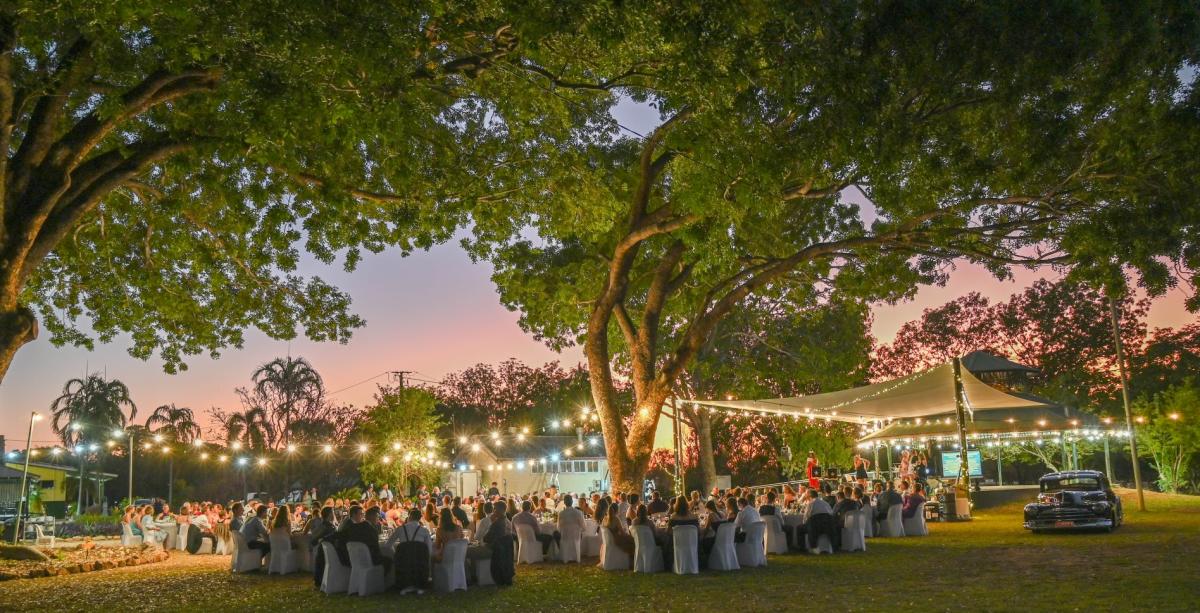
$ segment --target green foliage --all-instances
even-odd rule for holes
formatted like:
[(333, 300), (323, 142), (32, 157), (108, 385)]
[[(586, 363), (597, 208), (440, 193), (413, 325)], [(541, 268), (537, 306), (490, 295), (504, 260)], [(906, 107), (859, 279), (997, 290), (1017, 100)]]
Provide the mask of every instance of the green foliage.
[(1136, 427), (1140, 452), (1150, 458), (1153, 466), (1158, 473), (1157, 483), (1162, 491), (1176, 493), (1189, 482), (1189, 468), (1200, 449), (1200, 388), (1191, 379), (1182, 385), (1174, 386), (1156, 395), (1152, 399), (1142, 398), (1135, 404), (1135, 412), (1146, 420)]
[(358, 486), (352, 486), (337, 491), (329, 496), (335, 499), (360, 500), (363, 492), (362, 488)]
[(783, 458), (781, 462), (785, 473), (793, 478), (805, 475), (807, 455), (810, 451), (815, 453), (822, 466), (850, 467), (855, 451), (854, 444), (857, 437), (857, 431), (853, 425), (840, 422), (827, 423), (820, 420), (806, 421), (783, 428), (784, 440), (791, 450), (791, 458)]
[(82, 378), (72, 378), (65, 383), (61, 393), (51, 404), (52, 428), (68, 448), (85, 439), (96, 441), (108, 437), (113, 428), (122, 428), (126, 425), (125, 407), (129, 408), (129, 420), (136, 414), (136, 407), (131, 398), (127, 386), (118, 380), (107, 380), (97, 372)]
[(406, 492), (410, 485), (439, 485), (445, 469), (437, 466), (433, 462), (445, 460), (442, 442), (436, 439), (438, 431), (445, 425), (435, 411), (435, 399), (429, 392), (420, 389), (380, 386), (372, 406), (367, 407), (350, 436), (351, 442), (368, 444), (373, 451), (363, 455), (360, 461), (359, 470), (363, 483), (379, 486), (384, 483), (394, 486), (399, 492)]

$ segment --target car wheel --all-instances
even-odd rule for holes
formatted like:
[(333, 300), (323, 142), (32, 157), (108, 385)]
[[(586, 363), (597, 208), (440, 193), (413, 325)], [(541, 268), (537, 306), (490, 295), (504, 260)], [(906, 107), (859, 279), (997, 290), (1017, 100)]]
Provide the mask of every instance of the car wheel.
[(1107, 529), (1107, 532), (1111, 533), (1115, 531), (1119, 525), (1117, 515), (1115, 511), (1110, 512), (1110, 525)]

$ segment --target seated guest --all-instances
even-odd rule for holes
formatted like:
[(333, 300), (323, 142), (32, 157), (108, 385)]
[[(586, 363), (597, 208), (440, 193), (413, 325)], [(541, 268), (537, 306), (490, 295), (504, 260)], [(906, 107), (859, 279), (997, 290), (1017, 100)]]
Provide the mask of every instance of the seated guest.
[(167, 537), (167, 533), (156, 524), (153, 506), (149, 505), (145, 505), (142, 509), (142, 513), (138, 521), (138, 525), (143, 538), (144, 542), (155, 545), (162, 546)]
[(783, 490), (784, 494), (783, 499), (783, 504), (785, 508), (791, 508), (796, 502), (797, 498), (795, 490), (792, 488), (790, 484), (785, 484)]
[(433, 546), (429, 532), (422, 524), (422, 511), (416, 505), (408, 510), (407, 521), (396, 528), (384, 546), (393, 552), (396, 585), (401, 588), (401, 594), (413, 592), (422, 593), (429, 580), (430, 553)]
[[(582, 511), (573, 507), (574, 499), (570, 494), (565, 494), (562, 499), (563, 509), (559, 512), (557, 522), (558, 533), (561, 535), (566, 527), (576, 527), (581, 536), (584, 530), (584, 515)], [(582, 498), (580, 502), (585, 502)]]
[(604, 522), (604, 527), (608, 529), (612, 535), (614, 543), (623, 551), (632, 556), (635, 552), (635, 543), (631, 535), (620, 517), (620, 508), (617, 504), (609, 505), (608, 514)]
[(240, 532), (244, 524), (244, 505), (240, 502), (234, 502), (230, 508), (231, 513), (230, 530)]
[(493, 512), (488, 530), (482, 540), (491, 550), (491, 571), (493, 579), (498, 585), (506, 586), (511, 585), (515, 573), (514, 533), (512, 525), (507, 516), (508, 511), (506, 503), (502, 500), (495, 502)]
[(828, 536), (835, 551), (838, 547), (840, 536), (840, 529), (837, 529), (832, 509), (825, 500), (817, 496), (817, 490), (811, 489), (806, 492), (807, 506), (803, 516), (803, 522), (802, 529), (807, 538), (807, 546), (811, 549), (816, 548), (819, 536), (823, 534)]
[(832, 487), (830, 483), (826, 482), (821, 484), (822, 498), (827, 504), (831, 508), (838, 503)]
[(903, 500), (902, 513), (902, 518), (907, 519), (914, 517), (917, 511), (926, 501), (924, 494), (924, 487), (918, 483), (913, 487), (913, 493), (908, 496)]
[[(875, 515), (879, 521), (885, 521), (889, 510), (892, 506), (903, 505), (903, 499), (895, 489), (894, 483), (889, 480), (886, 484), (886, 491), (881, 492), (877, 499)], [(876, 484), (877, 490), (882, 490), (883, 486)]]
[(779, 515), (778, 509), (776, 506), (777, 496), (775, 490), (768, 490), (765, 497), (765, 502), (759, 507), (758, 512), (760, 516), (773, 515)]
[(669, 511), (669, 506), (661, 497), (661, 496), (656, 489), (651, 495), (651, 500), (648, 506), (648, 512), (653, 515), (654, 514), (665, 513)]
[(588, 518), (592, 517), (594, 513), (594, 509), (590, 505), (589, 500), (586, 496), (581, 496), (578, 501), (578, 510), (582, 513), (584, 517)]
[(333, 537), (336, 545), (339, 557), (344, 565), (350, 566), (347, 544), (353, 542), (364, 544), (370, 552), (372, 564), (383, 566), (385, 574), (389, 571), (392, 564), (392, 560), (383, 556), (380, 550), (378, 529), (369, 522), (362, 507), (358, 505), (352, 505), (347, 516), (348, 521), (342, 523)]
[(848, 488), (842, 488), (836, 493), (837, 502), (833, 508), (836, 525), (840, 527), (845, 525), (844, 521), (847, 513), (855, 512), (859, 510), (860, 504), (847, 495)]
[(209, 520), (209, 516), (200, 505), (195, 505), (192, 509), (194, 513), (189, 522), (191, 525), (195, 526), (200, 530), (201, 538), (209, 538), (212, 542), (212, 551), (215, 552), (216, 544), (216, 537), (213, 531), (212, 525)]
[(462, 501), (461, 497), (454, 497), (450, 507), (453, 516), (459, 523), (460, 527), (465, 528), (469, 527), (471, 523), (471, 519), (468, 513), (462, 506)]
[(451, 541), (464, 538), (462, 528), (455, 517), (452, 508), (448, 507), (443, 507), (440, 512), (438, 527), (435, 537), (432, 555), (433, 561), (441, 561), (443, 558), (445, 547)]
[(633, 493), (627, 496), (629, 503), (628, 508), (622, 516), (626, 521), (627, 525), (632, 523), (632, 521), (636, 516), (636, 509), (640, 503), (640, 495)]
[(766, 502), (758, 510), (760, 516), (775, 516), (779, 517), (779, 525), (785, 536), (786, 542), (789, 549), (793, 546), (794, 538), (794, 527), (784, 523), (781, 511), (776, 505), (777, 499), (777, 494), (773, 489), (766, 492)]
[(313, 553), (313, 562), (314, 584), (319, 589), (324, 570), (324, 552), (320, 543), (332, 537), (336, 532), (336, 524), (333, 506), (325, 506), (320, 510), (320, 514), (309, 520), (304, 527), (304, 533), (309, 536), (309, 546)]
[(140, 517), (142, 513), (140, 509), (136, 509), (133, 505), (128, 505), (125, 509), (121, 523), (129, 526), (132, 534), (136, 536), (141, 536), (142, 534), (139, 522)]
[(737, 500), (739, 511), (735, 519), (735, 523), (737, 527), (737, 534), (735, 537), (735, 542), (745, 542), (746, 536), (753, 524), (762, 521), (761, 517), (749, 498), (743, 497)]
[[(277, 512), (271, 522), (269, 536), (273, 535), (277, 537), (281, 536), (290, 542), (292, 527), (292, 519), (293, 515), (286, 506)], [(291, 544), (292, 549), (296, 548), (294, 544)]]
[(522, 511), (514, 516), (512, 519), (513, 526), (522, 525), (526, 525), (531, 528), (536, 539), (541, 543), (543, 551), (543, 555), (547, 554), (551, 543), (560, 541), (562, 535), (556, 529), (552, 535), (541, 533), (538, 521), (531, 511), (533, 507), (531, 501), (526, 500), (521, 503)]
[(259, 505), (255, 510), (254, 515), (248, 519), (242, 527), (240, 531), (246, 541), (249, 548), (258, 551), (263, 558), (270, 552), (269, 533), (265, 523), (268, 509), (265, 505)]

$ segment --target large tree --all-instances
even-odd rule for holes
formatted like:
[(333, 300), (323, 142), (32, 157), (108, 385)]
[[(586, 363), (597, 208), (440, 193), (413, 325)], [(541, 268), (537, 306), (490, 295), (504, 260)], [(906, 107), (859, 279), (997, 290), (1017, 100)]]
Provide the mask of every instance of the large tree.
[[(285, 446), (290, 442), (293, 420), (300, 414), (314, 415), (316, 408), (324, 403), (324, 382), (318, 373), (304, 357), (288, 358), (277, 358), (258, 367), (252, 375), (254, 396), (268, 411), (272, 424), (272, 430), (279, 433), (280, 442)], [(249, 393), (242, 393), (244, 398)]]
[(131, 397), (128, 387), (118, 379), (108, 380), (97, 372), (81, 378), (72, 378), (65, 383), (61, 393), (51, 404), (52, 428), (66, 447), (74, 447), (85, 439), (98, 440), (108, 437), (111, 430), (123, 428), (136, 414), (136, 406)]
[(174, 477), (174, 452), (187, 451), (187, 447), (200, 438), (201, 428), (195, 421), (194, 412), (189, 408), (169, 404), (158, 406), (147, 419), (145, 428), (155, 435), (164, 437), (168, 442), (185, 445), (182, 450), (177, 448), (168, 452), (168, 494), (167, 498), (168, 504), (173, 505)]
[[(132, 355), (146, 359), (157, 352), (169, 373), (185, 366), (186, 356), (243, 344), (243, 330), (253, 326), (274, 338), (292, 338), (300, 330), (313, 340), (344, 340), (363, 321), (348, 311), (349, 297), (318, 278), (297, 275), (300, 246), (319, 261), (353, 268), (363, 253), (395, 245), (405, 252), (449, 238), (460, 213), (442, 215), (438, 207), (484, 202), (489, 196), (472, 191), (489, 150), (476, 141), (475, 81), (512, 52), (517, 42), (498, 3), (371, 3), (277, 2), (270, 0), (188, 0), (176, 1), (14, 0), (0, 4), (0, 378), (19, 348), (38, 335), (38, 323), (50, 330), (52, 342), (86, 345), (128, 334)], [(524, 100), (495, 84), (491, 88), (499, 102)]]
[[(523, 60), (547, 66), (544, 99), (577, 101), (570, 132), (549, 113), (531, 130), (508, 132), (520, 120), (494, 108), (495, 134), (519, 139), (537, 163), (497, 165), (490, 181), (507, 197), (472, 214), (472, 253), (492, 261), (503, 302), (522, 313), (521, 324), (554, 346), (583, 342), (596, 407), (600, 412), (615, 488), (636, 490), (646, 469), (662, 405), (721, 320), (752, 296), (768, 296), (808, 309), (822, 287), (860, 298), (900, 299), (920, 281), (944, 281), (946, 261), (960, 257), (982, 263), (1001, 276), (1014, 264), (1071, 260), (1098, 277), (1122, 261), (1140, 268), (1142, 281), (1155, 292), (1165, 288), (1162, 259), (1195, 265), (1197, 139), (1200, 101), (1188, 69), (1197, 60), (1197, 8), (1193, 3), (1127, 4), (791, 3), (760, 3), (751, 6), (651, 4), (593, 13), (596, 22), (545, 37)], [(659, 108), (663, 122), (645, 137), (619, 136), (609, 111), (620, 99), (614, 89)], [(613, 406), (615, 356), (626, 359), (637, 404), (636, 419), (624, 421)], [(603, 51), (588, 45), (588, 35), (603, 26), (624, 36)], [(840, 197), (853, 185), (872, 203), (863, 209)], [(628, 74), (637, 65), (637, 78), (606, 88)]]

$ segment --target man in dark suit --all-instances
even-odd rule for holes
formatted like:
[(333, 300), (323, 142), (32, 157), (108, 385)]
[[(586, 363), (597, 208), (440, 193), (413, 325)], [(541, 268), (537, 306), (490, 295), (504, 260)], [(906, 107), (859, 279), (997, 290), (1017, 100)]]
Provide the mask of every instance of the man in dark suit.
[[(379, 534), (376, 527), (367, 521), (365, 514), (361, 506), (355, 505), (350, 508), (347, 520), (340, 525), (334, 539), (339, 557), (345, 566), (350, 566), (347, 543), (356, 542), (366, 545), (371, 555), (372, 563), (376, 565), (383, 565), (386, 574), (390, 569), (393, 560), (382, 555), (379, 546)], [(377, 511), (374, 507), (372, 511)]]
[(669, 510), (668, 504), (662, 500), (661, 496), (657, 490), (656, 490), (651, 493), (651, 500), (648, 506), (648, 511), (650, 514), (665, 513)]
[(495, 497), (500, 495), (500, 491), (497, 486), (497, 482), (493, 481), (490, 487), (487, 492), (487, 496), (490, 498)]

